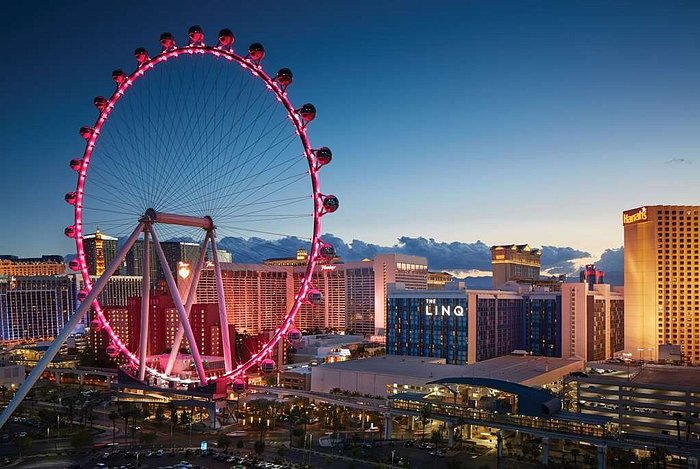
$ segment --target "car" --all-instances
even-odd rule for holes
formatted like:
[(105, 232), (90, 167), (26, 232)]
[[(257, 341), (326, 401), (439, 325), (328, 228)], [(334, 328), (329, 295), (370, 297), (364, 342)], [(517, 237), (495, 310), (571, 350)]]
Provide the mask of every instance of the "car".
[(413, 447), (414, 446), (414, 442), (409, 440), (405, 442), (403, 446), (407, 448), (409, 447)]

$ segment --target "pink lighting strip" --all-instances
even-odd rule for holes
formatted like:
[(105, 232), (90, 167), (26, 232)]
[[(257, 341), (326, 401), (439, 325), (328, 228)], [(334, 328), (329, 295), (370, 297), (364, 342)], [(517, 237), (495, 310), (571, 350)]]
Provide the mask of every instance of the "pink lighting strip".
[[(199, 45), (192, 45), (183, 47), (168, 49), (140, 64), (136, 70), (121, 81), (100, 112), (91, 133), (85, 135), (87, 141), (78, 175), (74, 213), (75, 217), (74, 235), (80, 271), (86, 288), (89, 292), (93, 285), (89, 275), (83, 243), (83, 201), (85, 184), (92, 154), (103, 127), (117, 103), (134, 83), (159, 64), (174, 58), (196, 54), (206, 54), (222, 58), (237, 64), (253, 76), (263, 81), (267, 87), (284, 107), (302, 143), (308, 163), (314, 202), (313, 231), (309, 261), (293, 306), (271, 339), (255, 354), (246, 362), (238, 365), (219, 379), (233, 380), (244, 375), (248, 369), (257, 365), (270, 354), (273, 348), (286, 334), (293, 325), (294, 320), (311, 287), (311, 278), (319, 256), (319, 249), (325, 243), (320, 239), (321, 219), (325, 213), (319, 188), (318, 171), (322, 165), (317, 162), (305, 129), (308, 122), (303, 120), (288, 99), (285, 89), (266, 73), (261, 67), (250, 60), (224, 48)], [(139, 368), (139, 358), (127, 348), (109, 324), (98, 302), (94, 301), (93, 308), (104, 329), (110, 337), (112, 342), (128, 359), (135, 368)], [(183, 380), (177, 377), (172, 377), (153, 368), (146, 367), (148, 373), (165, 380), (184, 382), (193, 382), (198, 380)]]

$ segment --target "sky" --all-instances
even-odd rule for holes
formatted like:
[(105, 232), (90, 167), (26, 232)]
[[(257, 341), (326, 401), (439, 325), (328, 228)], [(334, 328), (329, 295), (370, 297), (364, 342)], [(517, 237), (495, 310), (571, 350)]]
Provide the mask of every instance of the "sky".
[(28, 256), (71, 253), (74, 244), (63, 235), (63, 228), (72, 223), (72, 214), (62, 195), (75, 188), (75, 175), (66, 164), (85, 147), (77, 129), (95, 121), (92, 97), (112, 92), (111, 71), (116, 68), (133, 69), (133, 50), (140, 45), (157, 53), (160, 32), (169, 31), (183, 42), (189, 25), (200, 24), (211, 42), (221, 27), (234, 31), (237, 49), (262, 41), (268, 53), (263, 64), (269, 72), (286, 65), (294, 70), (294, 82), (289, 94), (294, 103), (313, 102), (319, 112), (309, 132), (314, 146), (331, 146), (335, 158), (322, 175), (322, 191), (339, 196), (341, 210), (324, 219), (323, 231), (350, 240), (390, 245), (403, 236), (434, 238), (440, 242), (528, 243), (535, 246), (570, 246), (598, 255), (605, 249), (622, 246), (621, 211), (646, 204), (700, 204), (700, 3), (685, 1), (379, 1), (261, 1), (171, 2), (37, 2), (2, 6), (4, 62), (0, 76), (0, 195), (0, 253)]

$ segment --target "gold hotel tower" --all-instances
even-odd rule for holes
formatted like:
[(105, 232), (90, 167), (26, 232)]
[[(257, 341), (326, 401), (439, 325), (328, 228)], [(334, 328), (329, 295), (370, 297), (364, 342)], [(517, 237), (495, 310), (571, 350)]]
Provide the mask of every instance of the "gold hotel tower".
[(657, 205), (640, 207), (623, 212), (624, 244), (624, 296), (625, 308), (624, 329), (625, 351), (632, 354), (635, 359), (658, 360), (659, 345), (667, 344), (679, 345), (684, 360), (700, 364), (700, 288), (698, 220), (700, 206)]

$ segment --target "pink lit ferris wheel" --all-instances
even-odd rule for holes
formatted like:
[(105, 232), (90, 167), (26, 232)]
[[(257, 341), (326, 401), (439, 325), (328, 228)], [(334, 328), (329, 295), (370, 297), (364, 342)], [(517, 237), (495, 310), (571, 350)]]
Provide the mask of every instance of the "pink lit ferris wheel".
[[(332, 153), (327, 147), (313, 148), (306, 130), (317, 114), (313, 105), (292, 106), (287, 93), (294, 79), (290, 68), (280, 68), (274, 75), (263, 71), (264, 46), (254, 42), (243, 54), (235, 51), (232, 31), (222, 29), (215, 45), (207, 45), (201, 28), (194, 26), (189, 29), (187, 45), (178, 46), (170, 32), (160, 35), (161, 51), (152, 57), (144, 48), (135, 49), (136, 67), (130, 74), (116, 69), (111, 76), (117, 87), (110, 96), (98, 96), (93, 100), (99, 114), (94, 124), (79, 129), (87, 144), (81, 157), (71, 160), (70, 167), (77, 172), (77, 187), (64, 197), (74, 208), (75, 221), (64, 233), (75, 240), (77, 256), (68, 266), (82, 275), (84, 288), (78, 295), (83, 304), (67, 328), (73, 328), (91, 305), (95, 315), (90, 327), (105, 331), (109, 339), (107, 355), (125, 357), (137, 379), (205, 384), (215, 379), (228, 379), (238, 391), (244, 387), (243, 376), (252, 366), (269, 373), (276, 368), (270, 352), (280, 340), (297, 341), (301, 336), (293, 321), (302, 304), (320, 302), (321, 294), (311, 283), (315, 264), (333, 259), (335, 249), (320, 238), (321, 218), (339, 208), (337, 197), (320, 192), (319, 170), (331, 161)], [(271, 241), (291, 236), (308, 243), (308, 262), (291, 306), (272, 332), (271, 338), (247, 359), (237, 364), (231, 353), (228, 325), (232, 320), (226, 306), (236, 298), (226, 298), (219, 256), (224, 239), (256, 239)], [(139, 273), (143, 275), (139, 345), (130, 349), (124, 337), (120, 337), (97, 299), (111, 276), (119, 273), (129, 252), (133, 252), (140, 245)], [(204, 269), (213, 271), (219, 314), (224, 370), (216, 376), (208, 375), (188, 316), (197, 298), (197, 286)], [(155, 271), (162, 273), (177, 312), (178, 326), (167, 363), (161, 366), (148, 358), (149, 300)], [(91, 277), (83, 236), (97, 229), (120, 240), (118, 250), (99, 278)], [(199, 252), (184, 290), (173, 273), (161, 243), (173, 240), (198, 244)], [(182, 340), (186, 340), (196, 373), (187, 379), (172, 372)], [(253, 248), (231, 253), (237, 262), (252, 262), (257, 254)]]

